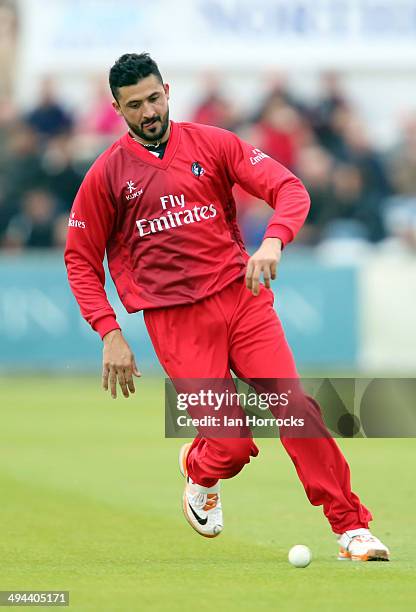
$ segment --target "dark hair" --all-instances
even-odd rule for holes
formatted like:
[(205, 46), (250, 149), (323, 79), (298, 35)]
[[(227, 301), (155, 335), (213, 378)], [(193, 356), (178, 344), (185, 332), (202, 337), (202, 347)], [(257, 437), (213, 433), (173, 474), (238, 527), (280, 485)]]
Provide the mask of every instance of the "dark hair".
[(143, 53), (139, 54), (133, 53), (128, 53), (121, 56), (115, 63), (110, 70), (109, 77), (109, 83), (113, 96), (117, 100), (118, 89), (124, 86), (135, 85), (139, 80), (143, 79), (152, 74), (156, 76), (161, 83), (163, 83), (163, 79), (160, 73), (158, 66), (148, 53)]

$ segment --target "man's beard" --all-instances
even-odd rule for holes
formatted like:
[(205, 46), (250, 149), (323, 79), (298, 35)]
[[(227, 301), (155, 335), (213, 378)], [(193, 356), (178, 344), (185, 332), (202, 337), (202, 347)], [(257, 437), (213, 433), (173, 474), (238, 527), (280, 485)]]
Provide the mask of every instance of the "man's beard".
[(149, 143), (153, 143), (161, 140), (165, 134), (168, 128), (169, 124), (169, 109), (163, 119), (158, 115), (154, 116), (153, 119), (161, 122), (160, 128), (154, 132), (144, 131), (146, 124), (136, 125), (131, 123), (126, 120), (126, 122), (132, 132), (141, 139)]

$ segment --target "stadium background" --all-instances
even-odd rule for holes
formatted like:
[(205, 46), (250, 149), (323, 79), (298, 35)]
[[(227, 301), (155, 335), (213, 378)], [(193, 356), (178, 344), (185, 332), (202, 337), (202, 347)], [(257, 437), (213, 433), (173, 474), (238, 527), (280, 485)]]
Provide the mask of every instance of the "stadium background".
[[(286, 248), (275, 287), (277, 306), (302, 373), (323, 375), (413, 376), (416, 369), (414, 309), (416, 295), (416, 0), (275, 0), (182, 0), (174, 4), (166, 0), (0, 0), (0, 297), (1, 481), (6, 500), (3, 519), (8, 528), (0, 574), (6, 588), (73, 587), (80, 610), (135, 609), (134, 572), (139, 554), (144, 585), (138, 600), (148, 606), (161, 596), (162, 574), (174, 595), (165, 605), (178, 604), (185, 588), (204, 574), (196, 561), (202, 549), (176, 515), (172, 522), (186, 546), (177, 560), (172, 523), (161, 516), (154, 497), (158, 493), (154, 478), (142, 470), (150, 452), (158, 482), (164, 483), (167, 503), (177, 504), (178, 484), (172, 463), (177, 445), (163, 438), (162, 379), (140, 315), (128, 316), (121, 308), (110, 281), (107, 288), (121, 324), (145, 375), (133, 404), (110, 410), (99, 388), (101, 342), (82, 319), (67, 286), (62, 257), (69, 208), (84, 173), (96, 156), (124, 130), (112, 110), (106, 84), (107, 71), (116, 57), (127, 51), (150, 51), (171, 87), (171, 117), (175, 120), (194, 120), (230, 128), (292, 169), (303, 180), (312, 196), (311, 216), (295, 244)], [(283, 574), (285, 551), (301, 534), (318, 550), (329, 537), (318, 512), (311, 512), (282, 452), (277, 466), (274, 445), (266, 440), (261, 460), (229, 486), (227, 505), (245, 519), (240, 531), (233, 524), (218, 553), (218, 605), (244, 601), (272, 609), (276, 588), (284, 610), (310, 600), (309, 581), (297, 584), (298, 598), (293, 603), (292, 575), (285, 575), (286, 585), (275, 586), (271, 559)], [(412, 441), (344, 441), (357, 483), (377, 509), (382, 536), (401, 517), (403, 556), (410, 564), (411, 553), (406, 549), (406, 507), (393, 500), (412, 499), (410, 475), (405, 470), (385, 501), (383, 479), (395, 481), (397, 465), (414, 465)], [(254, 591), (230, 590), (229, 556), (240, 557), (240, 576), (253, 560), (244, 552), (247, 546), (256, 552), (268, 588), (260, 605)], [(269, 207), (236, 189), (241, 227), (250, 251), (260, 242)], [(332, 609), (327, 596), (344, 588), (345, 576), (330, 566), (331, 544), (323, 545), (324, 571), (311, 574), (320, 609)], [(265, 525), (253, 527), (253, 514), (241, 509), (241, 501), (259, 498), (274, 481), (280, 502), (263, 501), (265, 521), (283, 520), (272, 537)], [(377, 609), (406, 602), (411, 590), (406, 567), (397, 574), (402, 600), (398, 599), (395, 584), (387, 582)], [(356, 588), (374, 598), (374, 576), (359, 578), (346, 569)], [(179, 585), (174, 566), (182, 560), (190, 576)], [(89, 589), (107, 579), (107, 588), (92, 596)], [(325, 583), (327, 568), (335, 572), (332, 586)], [(124, 601), (119, 607), (112, 599), (123, 591)], [(296, 524), (287, 527), (296, 506)], [(143, 536), (141, 520), (150, 526)], [(151, 527), (159, 534), (150, 539)]]

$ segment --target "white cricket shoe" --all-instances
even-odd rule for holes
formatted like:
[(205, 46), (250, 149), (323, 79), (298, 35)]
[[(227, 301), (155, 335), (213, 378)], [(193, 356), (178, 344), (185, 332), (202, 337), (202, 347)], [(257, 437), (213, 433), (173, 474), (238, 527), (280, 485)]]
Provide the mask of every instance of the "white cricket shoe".
[(187, 473), (186, 462), (187, 455), (192, 443), (187, 443), (181, 447), (179, 455), (179, 465), (181, 473), (186, 479), (186, 482), (183, 497), (183, 509), (185, 517), (191, 526), (201, 535), (209, 538), (213, 538), (219, 535), (223, 528), (223, 523), (222, 510), (220, 496), (220, 481), (214, 486), (210, 488), (204, 487), (192, 482)]
[(365, 561), (389, 561), (389, 550), (379, 539), (372, 535), (368, 529), (362, 528), (344, 532), (338, 539), (338, 543), (340, 546), (338, 557), (339, 560)]

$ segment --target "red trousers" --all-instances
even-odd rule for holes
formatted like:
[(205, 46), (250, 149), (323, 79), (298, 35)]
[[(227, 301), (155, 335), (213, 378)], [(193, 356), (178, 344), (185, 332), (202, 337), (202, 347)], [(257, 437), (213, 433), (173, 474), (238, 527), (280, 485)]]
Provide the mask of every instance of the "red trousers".
[[(148, 310), (144, 314), (146, 326), (161, 364), (170, 378), (227, 378), (231, 376), (230, 369), (241, 379), (273, 379), (298, 377), (292, 353), (288, 345), (279, 319), (273, 307), (273, 292), (263, 287), (256, 298), (245, 288), (244, 279), (238, 279), (221, 291), (195, 304)], [(316, 506), (321, 505), (333, 531), (338, 534), (361, 527), (367, 528), (372, 515), (351, 490), (349, 467), (336, 442), (330, 437), (304, 438), (286, 438), (281, 435), (281, 441), (292, 460), (310, 502)], [(217, 480), (234, 477), (259, 452), (252, 438), (208, 438), (196, 437), (188, 455), (188, 472), (194, 482), (207, 487), (213, 486)], [(315, 413), (318, 408), (312, 398), (307, 398), (309, 409)]]

